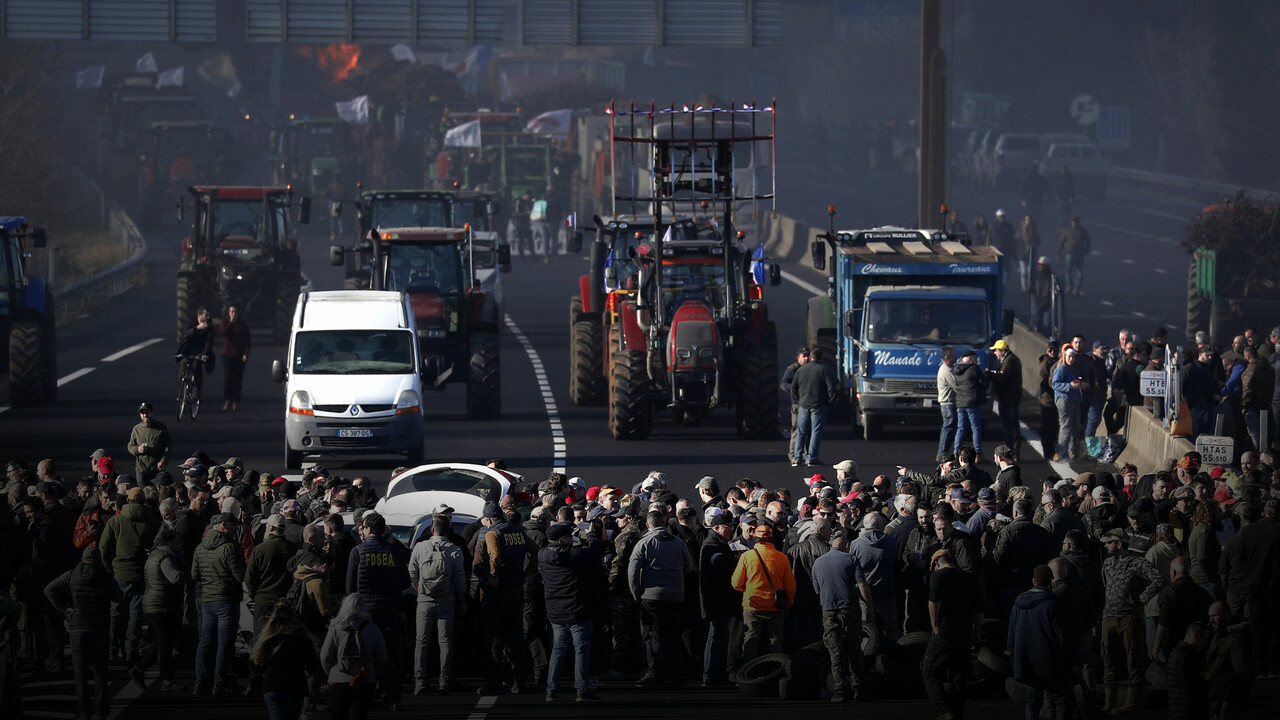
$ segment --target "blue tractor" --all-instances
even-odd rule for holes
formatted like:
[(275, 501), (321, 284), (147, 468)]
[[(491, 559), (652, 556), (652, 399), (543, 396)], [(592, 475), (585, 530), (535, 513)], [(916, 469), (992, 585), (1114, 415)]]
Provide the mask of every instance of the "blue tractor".
[(30, 256), (25, 244), (29, 239), (33, 247), (40, 248), (47, 244), (45, 231), (41, 228), (30, 228), (23, 217), (2, 216), (0, 223), (0, 327), (8, 341), (3, 346), (9, 369), (9, 402), (15, 406), (29, 406), (52, 402), (57, 395), (57, 376), (54, 309), (52, 293), (43, 277), (25, 273), (25, 263)]

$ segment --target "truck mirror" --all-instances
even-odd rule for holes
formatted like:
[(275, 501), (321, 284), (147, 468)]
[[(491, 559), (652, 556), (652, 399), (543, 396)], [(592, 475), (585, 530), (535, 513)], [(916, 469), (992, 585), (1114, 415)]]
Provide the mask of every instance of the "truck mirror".
[(824, 271), (826, 263), (826, 250), (825, 243), (821, 241), (814, 241), (811, 245), (812, 262), (815, 269), (819, 271)]
[(769, 282), (771, 286), (779, 286), (782, 280), (781, 267), (776, 263), (770, 264), (769, 277)]
[(1003, 311), (1002, 324), (1002, 335), (1005, 336), (1013, 335), (1015, 314), (1013, 309), (1006, 309)]
[(847, 310), (843, 316), (843, 330), (846, 337), (855, 337), (857, 326), (856, 311), (852, 310)]
[(278, 384), (284, 382), (286, 378), (286, 373), (283, 362), (278, 359), (272, 362), (271, 377), (273, 382)]
[(31, 237), (32, 243), (35, 248), (43, 248), (47, 246), (47, 234), (45, 228), (34, 228), (31, 232)]
[(581, 251), (583, 240), (583, 232), (579, 229), (574, 229), (567, 243), (567, 251), (574, 253), (578, 253)]
[(342, 245), (332, 245), (329, 250), (329, 261), (332, 266), (338, 266), (343, 265), (345, 249)]
[(179, 197), (176, 203), (176, 217), (178, 222), (180, 223), (184, 220), (184, 216), (185, 204), (183, 198)]
[(330, 216), (335, 219), (339, 219), (341, 217), (342, 209), (342, 202), (338, 200), (333, 200), (330, 206)]
[(309, 224), (311, 208), (311, 197), (303, 197), (300, 202), (299, 211), (299, 224)]
[(612, 265), (604, 269), (604, 276), (607, 284), (611, 287), (617, 286), (617, 269)]
[(496, 249), (498, 265), (502, 273), (510, 273), (512, 268), (511, 259), (511, 249), (509, 245), (501, 244)]

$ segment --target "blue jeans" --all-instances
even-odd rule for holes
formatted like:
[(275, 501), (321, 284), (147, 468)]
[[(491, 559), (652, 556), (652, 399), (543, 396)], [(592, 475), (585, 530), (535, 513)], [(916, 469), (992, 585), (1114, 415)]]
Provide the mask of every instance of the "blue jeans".
[(728, 683), (728, 668), (737, 664), (742, 636), (742, 618), (733, 616), (710, 617), (708, 628), (708, 632), (703, 655), (703, 683)]
[(593, 623), (588, 619), (578, 623), (570, 624), (551, 623), (552, 641), (553, 645), (549, 661), (546, 691), (548, 695), (554, 695), (557, 691), (571, 640), (574, 654), (575, 688), (578, 694), (588, 692), (591, 635)]
[(1103, 409), (1105, 400), (1099, 396), (1090, 398), (1087, 410), (1087, 416), (1084, 433), (1084, 437), (1089, 437), (1094, 436), (1098, 427), (1101, 422)]
[(216, 685), (224, 685), (227, 681), (227, 671), (235, 650), (235, 638), (238, 627), (239, 604), (230, 602), (207, 602), (202, 603), (202, 620), (200, 641), (197, 650), (196, 666), (195, 668), (197, 686), (207, 684), (208, 672), (207, 666), (212, 645), (216, 644), (216, 656), (213, 673), (213, 680)]
[(111, 627), (111, 638), (114, 643), (121, 643), (126, 639), (132, 644), (139, 643), (142, 620), (141, 605), (145, 584), (143, 580), (128, 582), (116, 579), (115, 582), (119, 592), (119, 600), (114, 604)]
[(793, 461), (798, 462), (803, 459), (802, 449), (807, 445), (809, 462), (816, 461), (819, 457), (819, 447), (828, 407), (822, 406), (814, 408), (799, 408), (797, 416), (797, 435), (793, 457)]
[(1065, 255), (1067, 282), (1067, 292), (1079, 292), (1082, 281), (1084, 256), (1081, 254), (1069, 254)]
[(940, 408), (942, 417), (942, 425), (940, 433), (937, 456), (940, 457), (950, 453), (956, 437), (956, 422), (957, 422), (955, 405), (951, 403), (940, 404)]
[(269, 720), (297, 720), (300, 716), (303, 706), (304, 697), (298, 694), (282, 691), (267, 691), (263, 696)]
[(972, 444), (977, 454), (982, 455), (982, 424), (980, 407), (958, 407), (956, 411), (958, 420), (953, 452), (958, 453), (968, 432), (972, 439)]

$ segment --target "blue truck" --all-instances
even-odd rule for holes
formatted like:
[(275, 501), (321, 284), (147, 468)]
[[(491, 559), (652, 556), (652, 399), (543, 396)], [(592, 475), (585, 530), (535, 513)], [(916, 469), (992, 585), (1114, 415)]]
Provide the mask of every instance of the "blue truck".
[(1003, 308), (1002, 255), (992, 246), (967, 246), (965, 237), (941, 231), (885, 226), (867, 230), (833, 231), (819, 235), (810, 248), (815, 269), (828, 271), (828, 295), (811, 298), (807, 310), (807, 336), (810, 347), (821, 348), (846, 388), (836, 409), (848, 412), (866, 440), (878, 439), (885, 425), (939, 420), (936, 377), (944, 347), (952, 347), (958, 355), (972, 349), (979, 353), (982, 368), (995, 368), (995, 360), (988, 348), (996, 340), (1012, 332), (1013, 312)]

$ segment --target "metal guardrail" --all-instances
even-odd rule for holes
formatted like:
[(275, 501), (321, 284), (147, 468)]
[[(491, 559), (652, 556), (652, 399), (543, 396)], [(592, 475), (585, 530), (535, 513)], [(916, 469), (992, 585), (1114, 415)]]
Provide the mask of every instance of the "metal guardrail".
[(1233, 197), (1243, 189), (1252, 197), (1258, 199), (1280, 195), (1280, 191), (1248, 187), (1187, 177), (1112, 166), (1109, 177), (1110, 181), (1109, 194), (1122, 194), (1123, 190), (1129, 188), (1141, 190), (1159, 189), (1167, 198), (1167, 191), (1175, 191), (1180, 196), (1198, 203), (1202, 203), (1216, 196), (1223, 198)]
[(147, 252), (147, 244), (132, 219), (117, 205), (109, 202), (106, 216), (108, 234), (126, 248), (126, 260), (111, 268), (105, 269), (66, 287), (55, 289), (54, 294), (55, 313), (60, 324), (66, 323), (86, 309), (100, 304), (132, 288), (136, 281)]

